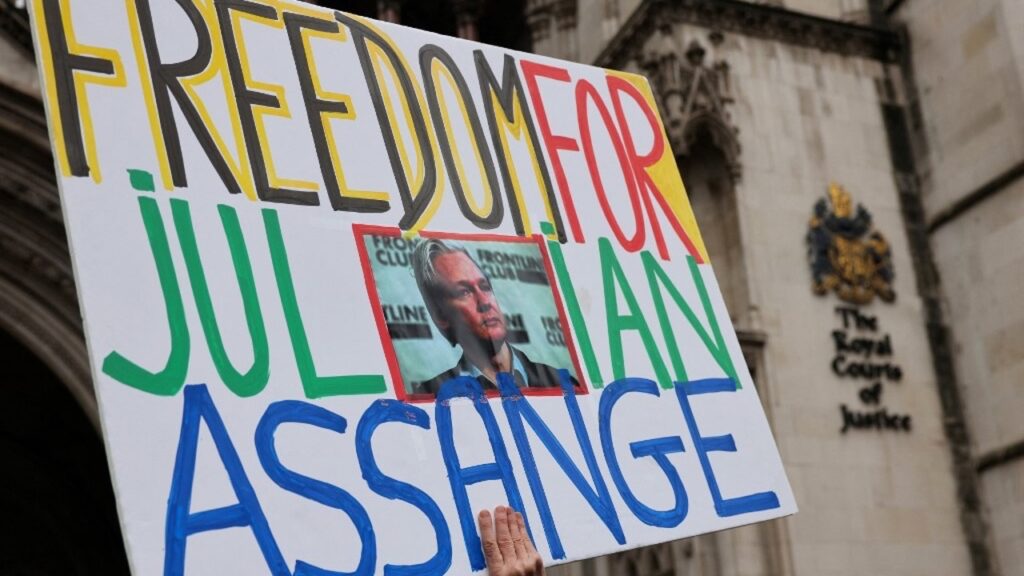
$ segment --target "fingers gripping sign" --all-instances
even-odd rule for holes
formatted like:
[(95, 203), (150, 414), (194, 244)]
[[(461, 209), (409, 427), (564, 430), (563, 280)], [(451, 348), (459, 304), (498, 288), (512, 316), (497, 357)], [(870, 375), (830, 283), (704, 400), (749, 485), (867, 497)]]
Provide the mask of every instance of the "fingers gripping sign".
[(478, 516), (478, 526), (489, 576), (543, 576), (544, 572), (542, 560), (527, 532), (522, 514), (504, 506), (498, 506), (492, 515), (488, 510), (481, 511)]

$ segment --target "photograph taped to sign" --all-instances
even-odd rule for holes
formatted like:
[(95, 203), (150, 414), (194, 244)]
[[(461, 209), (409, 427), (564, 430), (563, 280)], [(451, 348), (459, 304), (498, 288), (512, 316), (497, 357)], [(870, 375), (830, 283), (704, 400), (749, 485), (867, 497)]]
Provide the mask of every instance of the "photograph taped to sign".
[(384, 573), (470, 573), (485, 568), (474, 513), (503, 503), (521, 511), (547, 565), (589, 557), (793, 514), (797, 506), (723, 301), (647, 82), (641, 77), (473, 43), (283, 0), (28, 1), (57, 173), (108, 457), (130, 564), (135, 574)]
[[(355, 226), (356, 234), (360, 234), (364, 273), (372, 282), (371, 299), (380, 310), (378, 326), (390, 364), (399, 368), (391, 373), (398, 399), (433, 401), (440, 386), (454, 376), (467, 375), (478, 379), (483, 390), (493, 396), (498, 392), (495, 376), (484, 374), (475, 366), (486, 365), (486, 360), (471, 362), (472, 353), (494, 355), (506, 342), (514, 379), (523, 394), (562, 395), (558, 370), (565, 369), (577, 393), (588, 393), (578, 382), (578, 362), (564, 328), (564, 312), (557, 300), (542, 238), (434, 234), (413, 241), (402, 237), (400, 230)], [(448, 254), (448, 259), (463, 264), (450, 288), (430, 279), (435, 258)], [(496, 338), (486, 334), (483, 342), (469, 325), (497, 332)], [(462, 320), (466, 307), (468, 301), (470, 318)]]

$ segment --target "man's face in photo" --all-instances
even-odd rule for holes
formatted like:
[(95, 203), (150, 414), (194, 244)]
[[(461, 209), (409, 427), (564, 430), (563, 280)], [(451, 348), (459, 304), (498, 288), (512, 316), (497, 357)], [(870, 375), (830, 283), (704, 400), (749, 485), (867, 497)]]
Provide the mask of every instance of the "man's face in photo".
[(496, 345), (504, 342), (507, 333), (504, 316), (489, 280), (469, 256), (461, 252), (449, 252), (435, 258), (434, 267), (444, 291), (443, 305), (444, 315), (438, 322), (440, 328), (444, 329), (453, 328), (455, 340), (465, 347), (467, 343), (474, 342), (479, 345)]

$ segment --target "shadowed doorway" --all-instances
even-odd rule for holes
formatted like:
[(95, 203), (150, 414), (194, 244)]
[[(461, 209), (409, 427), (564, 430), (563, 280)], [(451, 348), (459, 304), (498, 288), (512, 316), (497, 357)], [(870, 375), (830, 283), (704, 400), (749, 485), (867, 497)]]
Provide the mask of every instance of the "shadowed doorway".
[(6, 576), (39, 575), (111, 575), (129, 574), (103, 446), (100, 437), (65, 386), (30, 352), (0, 329), (0, 342), (6, 374), (0, 385), (0, 457), (3, 461), (0, 484), (0, 516), (3, 528), (0, 550), (0, 573)]

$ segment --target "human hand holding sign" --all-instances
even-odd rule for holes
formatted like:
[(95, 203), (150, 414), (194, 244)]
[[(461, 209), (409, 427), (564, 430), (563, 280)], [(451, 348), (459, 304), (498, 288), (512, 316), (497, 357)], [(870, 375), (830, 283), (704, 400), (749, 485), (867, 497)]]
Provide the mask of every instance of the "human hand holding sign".
[(488, 510), (481, 511), (478, 516), (478, 526), (489, 576), (543, 576), (544, 570), (543, 563), (528, 534), (522, 514), (504, 506), (498, 506), (492, 515)]

